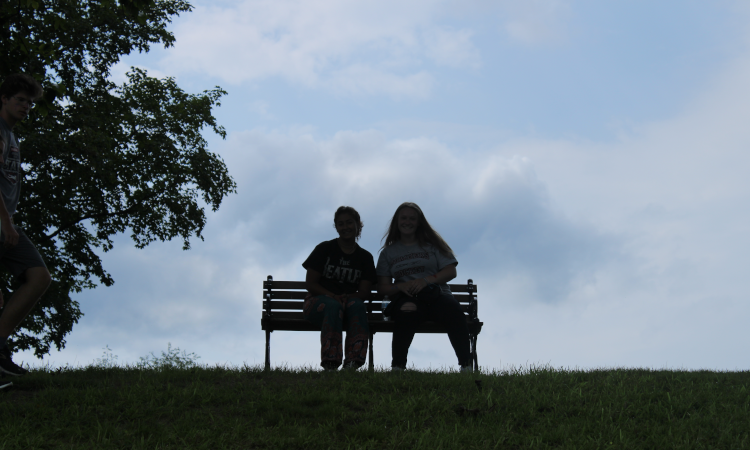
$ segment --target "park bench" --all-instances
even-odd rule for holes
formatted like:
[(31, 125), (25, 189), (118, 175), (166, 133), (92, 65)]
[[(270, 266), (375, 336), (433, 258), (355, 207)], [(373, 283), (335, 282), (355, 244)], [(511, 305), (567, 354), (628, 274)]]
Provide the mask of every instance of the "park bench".
[[(265, 366), (266, 370), (270, 369), (270, 333), (274, 331), (320, 331), (320, 329), (303, 318), (303, 307), (304, 299), (308, 294), (304, 281), (276, 281), (269, 275), (263, 283), (263, 308), (261, 322), (262, 327), (266, 335)], [(478, 370), (477, 349), (477, 337), (481, 330), (483, 323), (477, 318), (477, 287), (470, 278), (466, 284), (448, 284), (453, 294), (465, 313), (470, 336), (471, 360), (474, 370)], [(393, 333), (395, 322), (384, 320), (381, 303), (384, 296), (374, 291), (367, 302), (368, 322), (370, 331), (369, 342), (369, 369), (374, 371), (373, 350), (373, 335), (378, 332)], [(434, 322), (425, 322), (417, 329), (417, 333), (445, 333), (446, 331), (442, 325)]]

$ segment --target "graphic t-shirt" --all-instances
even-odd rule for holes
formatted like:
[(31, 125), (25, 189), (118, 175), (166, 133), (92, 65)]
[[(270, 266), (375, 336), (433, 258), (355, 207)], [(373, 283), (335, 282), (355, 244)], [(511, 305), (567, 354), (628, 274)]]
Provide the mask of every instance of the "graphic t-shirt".
[[(383, 249), (379, 256), (376, 272), (378, 277), (389, 277), (394, 279), (396, 283), (422, 278), (434, 275), (447, 266), (458, 263), (454, 256), (444, 256), (437, 248), (429, 244), (422, 246), (417, 244), (408, 246), (397, 242)], [(450, 288), (445, 283), (440, 285), (441, 291), (450, 292)]]
[(0, 165), (0, 190), (8, 212), (11, 216), (15, 213), (20, 196), (21, 180), (22, 176), (20, 155), (18, 143), (10, 127), (5, 120), (0, 117), (0, 145), (2, 152), (3, 161)]
[(376, 280), (374, 260), (372, 254), (357, 245), (355, 251), (351, 254), (344, 253), (338, 244), (337, 239), (320, 243), (303, 263), (303, 267), (321, 273), (319, 284), (336, 295), (357, 293), (361, 280), (370, 281), (375, 284)]

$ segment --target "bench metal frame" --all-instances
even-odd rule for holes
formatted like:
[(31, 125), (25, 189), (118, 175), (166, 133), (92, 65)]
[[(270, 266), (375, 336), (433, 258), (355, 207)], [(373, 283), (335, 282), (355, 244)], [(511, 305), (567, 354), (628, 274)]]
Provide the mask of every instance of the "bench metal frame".
[[(265, 361), (265, 369), (270, 370), (270, 333), (276, 330), (297, 331), (320, 331), (320, 329), (304, 319), (303, 314), (304, 299), (308, 294), (304, 281), (274, 281), (270, 274), (263, 283), (264, 297), (261, 324), (266, 336)], [(452, 284), (448, 285), (464, 311), (469, 331), (471, 359), (474, 370), (478, 370), (477, 347), (477, 338), (484, 324), (478, 318), (477, 287), (470, 278), (466, 284)], [(367, 302), (368, 324), (370, 329), (369, 344), (369, 370), (374, 370), (373, 339), (374, 334), (378, 332), (394, 332), (394, 322), (384, 320), (381, 308), (381, 303), (384, 295), (373, 291), (371, 297)], [(445, 328), (440, 324), (428, 321), (419, 326), (416, 333), (446, 333)]]

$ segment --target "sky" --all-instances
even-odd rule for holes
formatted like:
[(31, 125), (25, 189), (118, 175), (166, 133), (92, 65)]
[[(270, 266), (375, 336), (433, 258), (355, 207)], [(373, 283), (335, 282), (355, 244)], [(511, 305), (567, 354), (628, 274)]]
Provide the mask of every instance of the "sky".
[[(218, 85), (228, 92), (214, 113), (227, 132), (226, 141), (206, 130), (209, 147), (223, 158), (238, 186), (216, 212), (209, 212), (203, 241), (194, 240), (188, 252), (176, 240), (137, 250), (128, 235), (119, 236), (102, 261), (116, 283), (77, 295), (84, 315), (68, 337), (65, 349), (39, 360), (27, 351), (14, 357), (28, 365), (88, 365), (108, 351), (120, 363), (135, 363), (152, 352), (159, 356), (169, 345), (200, 356), (199, 364), (262, 365), (265, 335), (260, 326), (263, 279), (304, 280), (303, 262), (318, 242), (336, 238), (332, 215), (339, 205), (355, 206), (365, 222), (360, 245), (377, 257), (384, 232), (399, 203), (414, 201), (456, 252), (459, 283), (471, 277), (478, 286), (479, 316), (485, 325), (478, 339), (478, 362), (485, 371), (534, 366), (574, 369), (629, 367), (686, 370), (749, 370), (747, 320), (750, 313), (750, 236), (750, 185), (747, 175), (750, 164), (750, 8), (745, 1), (714, 1), (474, 0), (352, 1), (336, 0), (194, 1), (194, 11), (172, 21), (175, 45), (125, 57), (111, 74), (120, 83), (133, 65), (157, 77), (172, 76), (184, 90), (195, 94)], [(270, 336), (273, 366), (317, 367), (320, 342), (315, 334), (277, 331)], [(409, 365), (418, 369), (456, 369), (456, 358), (446, 335), (417, 335), (409, 353)], [(390, 366), (390, 334), (375, 334), (375, 366)]]

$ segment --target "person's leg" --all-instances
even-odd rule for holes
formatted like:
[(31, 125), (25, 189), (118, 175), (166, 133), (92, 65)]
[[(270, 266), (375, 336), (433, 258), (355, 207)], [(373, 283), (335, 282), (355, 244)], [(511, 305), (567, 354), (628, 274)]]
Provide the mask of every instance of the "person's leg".
[(324, 295), (308, 296), (305, 300), (303, 311), (305, 319), (316, 325), (321, 327), (321, 366), (330, 370), (335, 369), (341, 365), (343, 356), (342, 351), (342, 333), (343, 311), (341, 304), (336, 300)]
[(469, 334), (465, 316), (458, 301), (450, 294), (442, 293), (438, 298), (430, 302), (425, 309), (425, 315), (428, 320), (434, 321), (442, 324), (446, 329), (450, 341), (458, 359), (458, 362), (461, 367), (468, 367), (471, 363)]
[[(0, 259), (13, 275), (22, 281), (21, 285), (9, 299), (4, 299), (4, 305), (0, 321), (0, 371), (4, 373), (17, 376), (28, 372), (14, 363), (11, 358), (12, 354), (7, 342), (9, 337), (29, 313), (50, 285), (51, 277), (40, 254), (20, 227), (14, 226), (19, 235), (18, 243), (12, 247), (0, 247)], [(4, 245), (0, 241), (0, 246)]]
[(351, 298), (347, 301), (344, 313), (344, 327), (346, 331), (344, 368), (358, 368), (365, 364), (367, 354), (369, 334), (369, 329), (367, 313), (365, 302), (357, 298)]
[(3, 313), (0, 319), (0, 348), (5, 346), (5, 341), (13, 332), (28, 314), (47, 289), (51, 281), (51, 277), (39, 252), (20, 227), (14, 224), (14, 229), (18, 232), (19, 236), (16, 246), (4, 247), (4, 234), (0, 243), (0, 261), (11, 273), (15, 277), (22, 282), (21, 286), (17, 289), (9, 299), (4, 299), (4, 306)]
[(417, 327), (424, 319), (418, 301), (409, 299), (405, 302), (397, 309), (393, 312), (394, 328), (392, 343), (392, 368), (406, 368), (408, 351), (411, 344)]
[(51, 277), (46, 267), (34, 267), (26, 270), (24, 283), (15, 291), (9, 300), (7, 300), (0, 320), (0, 339), (4, 339), (8, 337), (24, 319), (47, 289), (51, 282)]

